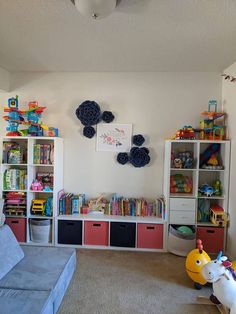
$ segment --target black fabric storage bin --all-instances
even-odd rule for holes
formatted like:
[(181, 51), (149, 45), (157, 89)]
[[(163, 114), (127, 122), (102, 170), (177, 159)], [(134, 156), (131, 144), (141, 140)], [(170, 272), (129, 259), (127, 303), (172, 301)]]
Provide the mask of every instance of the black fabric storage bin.
[(82, 245), (82, 221), (70, 220), (58, 220), (58, 243), (63, 244), (69, 244), (78, 245)]
[(135, 223), (115, 222), (111, 222), (110, 227), (110, 244), (111, 246), (124, 247), (135, 247), (136, 229), (136, 225)]

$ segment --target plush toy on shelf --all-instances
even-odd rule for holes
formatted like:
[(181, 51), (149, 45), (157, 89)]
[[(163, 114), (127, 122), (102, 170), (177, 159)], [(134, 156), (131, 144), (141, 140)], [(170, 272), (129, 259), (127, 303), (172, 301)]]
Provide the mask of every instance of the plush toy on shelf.
[(222, 252), (219, 253), (216, 260), (210, 261), (202, 267), (201, 272), (203, 277), (207, 282), (212, 283), (213, 289), (213, 295), (218, 299), (220, 303), (227, 307), (230, 311), (230, 314), (236, 314), (236, 274), (233, 269), (231, 262), (226, 259), (228, 257), (222, 256)]

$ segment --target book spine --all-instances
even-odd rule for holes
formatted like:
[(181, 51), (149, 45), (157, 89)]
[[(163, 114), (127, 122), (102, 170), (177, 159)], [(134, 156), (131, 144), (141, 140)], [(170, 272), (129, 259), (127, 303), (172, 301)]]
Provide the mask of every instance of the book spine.
[(36, 144), (36, 164), (40, 164), (40, 144)]
[(43, 164), (44, 162), (44, 146), (42, 145), (40, 145), (40, 164)]
[(47, 150), (47, 146), (49, 145), (45, 144), (43, 146), (43, 164), (48, 164)]
[(37, 146), (38, 145), (34, 144), (33, 149), (33, 163), (36, 164), (37, 164)]

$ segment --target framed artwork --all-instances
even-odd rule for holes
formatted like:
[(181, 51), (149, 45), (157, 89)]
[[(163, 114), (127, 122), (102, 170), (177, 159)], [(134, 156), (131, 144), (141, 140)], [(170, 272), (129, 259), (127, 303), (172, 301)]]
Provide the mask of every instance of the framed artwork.
[(107, 151), (122, 152), (126, 152), (130, 151), (131, 147), (132, 133), (132, 124), (121, 124), (111, 123), (107, 124), (98, 124), (97, 127), (97, 145), (96, 150), (99, 151)]

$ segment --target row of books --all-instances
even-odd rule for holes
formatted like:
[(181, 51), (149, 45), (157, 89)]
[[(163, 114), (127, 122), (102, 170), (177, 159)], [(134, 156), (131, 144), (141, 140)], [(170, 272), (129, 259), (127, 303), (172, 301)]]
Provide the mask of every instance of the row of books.
[(163, 197), (157, 199), (153, 201), (149, 201), (143, 198), (129, 198), (117, 197), (114, 195), (110, 201), (109, 204), (109, 214), (112, 215), (127, 216), (156, 217), (165, 219), (165, 202)]
[(4, 190), (13, 190), (11, 191), (18, 190), (23, 190), (27, 189), (27, 171), (22, 169), (16, 169), (12, 168), (14, 169), (9, 169), (5, 170), (4, 175)]
[(74, 195), (73, 193), (65, 193), (61, 195), (59, 199), (59, 214), (61, 215), (65, 215), (78, 214), (82, 213), (81, 210), (85, 203), (85, 194)]
[(33, 163), (36, 164), (52, 164), (51, 156), (51, 152), (52, 148), (50, 144), (34, 144), (33, 153)]
[(103, 199), (101, 200), (96, 209), (91, 208), (91, 204), (89, 205), (85, 205), (85, 194), (76, 195), (69, 193), (65, 193), (60, 196), (59, 201), (59, 215), (82, 214), (86, 214), (91, 213), (96, 214), (96, 212), (99, 214), (123, 216), (130, 216), (151, 217), (155, 217), (163, 219), (167, 218), (166, 217), (166, 210), (165, 201), (163, 197), (158, 198), (152, 201), (142, 198), (130, 198), (118, 197), (114, 194), (110, 201)]

